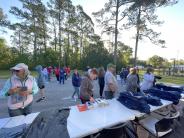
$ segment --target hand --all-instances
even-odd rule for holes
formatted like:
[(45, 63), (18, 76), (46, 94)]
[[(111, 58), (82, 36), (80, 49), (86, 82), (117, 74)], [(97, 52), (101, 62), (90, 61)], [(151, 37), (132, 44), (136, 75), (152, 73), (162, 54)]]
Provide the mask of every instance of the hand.
[(22, 91), (18, 93), (20, 94), (18, 95), (23, 96), (28, 96), (30, 93), (27, 91)]
[(15, 88), (11, 88), (9, 91), (10, 94), (14, 94), (15, 93), (20, 92), (20, 88), (18, 87), (13, 87)]
[(93, 97), (90, 97), (90, 102), (94, 102), (95, 101)]

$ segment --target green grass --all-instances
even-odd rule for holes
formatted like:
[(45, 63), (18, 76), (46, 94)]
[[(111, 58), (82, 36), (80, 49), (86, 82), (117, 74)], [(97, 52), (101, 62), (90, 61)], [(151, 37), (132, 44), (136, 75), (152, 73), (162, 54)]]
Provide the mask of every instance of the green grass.
[[(0, 79), (8, 79), (11, 75), (11, 71), (9, 70), (0, 70)], [(37, 72), (36, 74), (36, 71), (31, 71), (31, 75), (36, 76)]]
[[(167, 76), (165, 76), (161, 75), (162, 79), (160, 80), (159, 81), (159, 82), (166, 83), (170, 83), (175, 84), (184, 85), (184, 77)], [(0, 70), (0, 79), (7, 79), (11, 76), (11, 72), (8, 70)], [(141, 81), (143, 76), (143, 75), (145, 72), (146, 71), (140, 71), (139, 73)], [(34, 76), (36, 76), (37, 73), (35, 71), (31, 71), (31, 74)], [(82, 74), (83, 74), (83, 72), (79, 70), (79, 73)], [(71, 75), (73, 72), (74, 71), (71, 71)], [(157, 75), (157, 72), (156, 73)]]
[(158, 81), (161, 82), (170, 83), (177, 84), (184, 85), (184, 77), (180, 77), (168, 76), (162, 76), (162, 79)]
[(10, 77), (11, 75), (11, 71), (7, 70), (0, 70), (0, 79), (6, 79)]

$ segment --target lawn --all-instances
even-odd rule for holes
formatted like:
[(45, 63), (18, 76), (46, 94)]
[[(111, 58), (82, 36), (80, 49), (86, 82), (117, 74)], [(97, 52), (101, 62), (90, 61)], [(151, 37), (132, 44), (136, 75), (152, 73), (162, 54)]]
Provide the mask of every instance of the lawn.
[[(0, 79), (8, 79), (11, 75), (11, 71), (9, 70), (0, 70)], [(36, 72), (35, 71), (31, 71), (31, 74), (34, 76), (36, 76)]]
[[(184, 85), (184, 77), (182, 77), (176, 76), (178, 77), (174, 76), (169, 76), (163, 75), (159, 75), (160, 76), (163, 78), (157, 81), (159, 82), (166, 83), (170, 84), (169, 83), (173, 84)], [(140, 78), (142, 81), (143, 75), (145, 72), (146, 71), (144, 71), (140, 71), (139, 76), (140, 74)], [(155, 75), (156, 73), (158, 76), (158, 74), (156, 71)]]
[(170, 83), (182, 85), (184, 85), (184, 77), (180, 77), (168, 76), (162, 76), (162, 79), (158, 81), (160, 82), (169, 83)]
[(11, 73), (11, 71), (7, 70), (0, 70), (0, 79), (6, 79), (10, 77)]

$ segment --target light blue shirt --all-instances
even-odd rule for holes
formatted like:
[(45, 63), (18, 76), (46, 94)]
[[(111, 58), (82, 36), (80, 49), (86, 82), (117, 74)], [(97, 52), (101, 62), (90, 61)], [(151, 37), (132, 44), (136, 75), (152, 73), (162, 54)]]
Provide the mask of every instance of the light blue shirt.
[[(0, 97), (4, 97), (8, 95), (7, 94), (10, 88), (11, 88), (11, 84), (10, 79), (8, 79), (5, 84), (3, 88), (0, 92)], [(36, 94), (38, 91), (39, 90), (36, 82), (34, 78), (33, 80), (33, 84), (32, 91), (33, 94)]]

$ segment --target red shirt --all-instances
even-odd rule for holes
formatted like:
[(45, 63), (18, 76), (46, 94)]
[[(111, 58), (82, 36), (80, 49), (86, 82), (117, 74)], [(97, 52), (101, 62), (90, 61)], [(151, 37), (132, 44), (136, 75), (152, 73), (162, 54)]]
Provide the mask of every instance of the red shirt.
[(57, 68), (53, 71), (55, 71), (55, 75), (59, 75), (59, 68)]
[(52, 72), (52, 68), (50, 67), (48, 67), (47, 70), (49, 74)]

